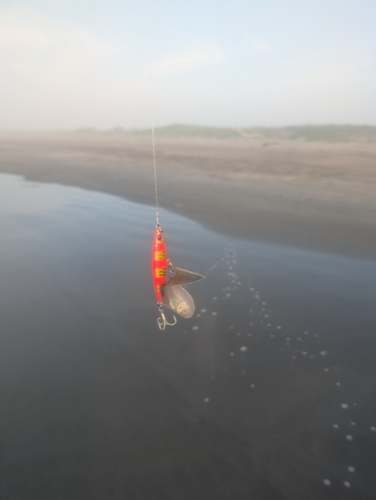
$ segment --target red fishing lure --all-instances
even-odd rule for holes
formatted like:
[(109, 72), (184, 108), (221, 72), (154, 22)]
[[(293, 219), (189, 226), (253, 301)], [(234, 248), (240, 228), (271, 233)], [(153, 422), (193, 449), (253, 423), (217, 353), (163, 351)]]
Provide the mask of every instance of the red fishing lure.
[(153, 284), (159, 310), (161, 316), (157, 320), (158, 325), (161, 330), (164, 330), (167, 325), (173, 326), (177, 321), (174, 315), (174, 323), (169, 323), (166, 318), (163, 311), (163, 297), (162, 290), (166, 285), (168, 270), (170, 264), (168, 259), (166, 246), (164, 241), (162, 228), (160, 226), (158, 222), (154, 234), (152, 250), (152, 274)]
[(169, 323), (164, 315), (163, 308), (164, 305), (185, 318), (192, 318), (195, 309), (194, 302), (191, 296), (181, 285), (188, 284), (203, 278), (200, 274), (191, 272), (185, 269), (174, 267), (168, 258), (166, 245), (164, 239), (162, 229), (158, 222), (154, 234), (152, 249), (152, 276), (153, 284), (159, 310), (161, 316), (157, 320), (159, 328), (163, 330), (168, 325), (174, 325), (177, 321), (174, 315), (174, 323)]
[(168, 267), (168, 259), (166, 246), (164, 240), (162, 230), (158, 225), (155, 230), (154, 235), (152, 251), (152, 271), (153, 283), (157, 301), (158, 305), (163, 303), (163, 299), (161, 291), (166, 283)]

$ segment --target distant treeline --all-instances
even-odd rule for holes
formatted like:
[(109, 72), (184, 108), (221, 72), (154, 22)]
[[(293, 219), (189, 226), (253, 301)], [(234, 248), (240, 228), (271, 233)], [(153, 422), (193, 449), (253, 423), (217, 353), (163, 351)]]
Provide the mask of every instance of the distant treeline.
[[(232, 128), (186, 125), (176, 124), (163, 127), (157, 127), (154, 134), (158, 137), (178, 137), (217, 138), (222, 139), (243, 137), (244, 138), (283, 140), (297, 140), (316, 141), (339, 142), (376, 142), (376, 126), (362, 125), (311, 125), (280, 127), (264, 127)], [(120, 128), (115, 128), (102, 133), (114, 135), (123, 135), (143, 136), (151, 134), (149, 129), (140, 129), (128, 130)], [(76, 132), (87, 134), (100, 133), (97, 129), (81, 129)]]

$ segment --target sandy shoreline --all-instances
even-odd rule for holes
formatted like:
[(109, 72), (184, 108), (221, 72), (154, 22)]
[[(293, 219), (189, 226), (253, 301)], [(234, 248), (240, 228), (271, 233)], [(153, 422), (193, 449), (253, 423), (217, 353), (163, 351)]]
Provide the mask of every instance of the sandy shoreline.
[[(207, 227), (237, 237), (364, 258), (376, 259), (376, 145), (367, 143), (311, 143), (300, 141), (283, 141), (268, 143), (262, 140), (233, 139), (229, 140), (173, 138), (162, 138), (157, 141), (158, 181), (160, 205), (197, 221)], [(27, 179), (39, 182), (53, 182), (106, 192), (151, 205), (155, 202), (150, 139), (141, 137), (101, 135), (62, 134), (9, 134), (0, 136), (0, 172), (21, 175)]]

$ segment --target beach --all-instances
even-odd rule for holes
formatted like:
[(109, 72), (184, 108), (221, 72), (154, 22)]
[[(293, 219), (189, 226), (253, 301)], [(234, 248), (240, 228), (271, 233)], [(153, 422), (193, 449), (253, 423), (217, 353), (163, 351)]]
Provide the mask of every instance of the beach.
[[(213, 230), (238, 238), (370, 259), (376, 258), (376, 145), (371, 142), (313, 142), (301, 140), (268, 140), (258, 136), (222, 139), (194, 137), (157, 137), (156, 148), (159, 205), (195, 220)], [(126, 134), (62, 132), (6, 133), (0, 134), (0, 172), (21, 175), (30, 181), (56, 183), (109, 193), (145, 204), (155, 204), (151, 137)]]
[[(66, 134), (2, 137), (0, 186), (0, 251), (1, 413), (0, 429), (4, 437), (0, 497), (32, 500), (65, 498), (99, 500), (106, 498), (213, 500), (264, 498), (276, 500), (333, 500), (350, 498), (375, 499), (375, 399), (376, 314), (374, 304), (376, 277), (372, 156), (371, 144), (303, 144), (293, 141), (265, 147), (261, 141), (173, 138), (157, 138), (158, 181), (161, 221), (171, 263), (207, 277), (188, 286), (196, 306), (195, 315), (161, 331), (156, 322), (159, 313), (150, 275), (150, 252), (155, 223), (154, 184), (150, 141), (144, 137)], [(171, 321), (173, 312), (165, 308), (166, 317)]]

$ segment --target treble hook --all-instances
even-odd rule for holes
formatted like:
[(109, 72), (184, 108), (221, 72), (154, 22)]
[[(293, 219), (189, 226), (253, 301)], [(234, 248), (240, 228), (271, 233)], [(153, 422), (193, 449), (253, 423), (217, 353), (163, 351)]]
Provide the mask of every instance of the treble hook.
[(174, 326), (177, 322), (175, 315), (173, 315), (174, 321), (174, 323), (169, 323), (166, 318), (163, 310), (163, 306), (161, 305), (158, 306), (158, 307), (161, 317), (157, 318), (157, 323), (159, 327), (160, 330), (164, 330), (167, 325), (170, 326)]

